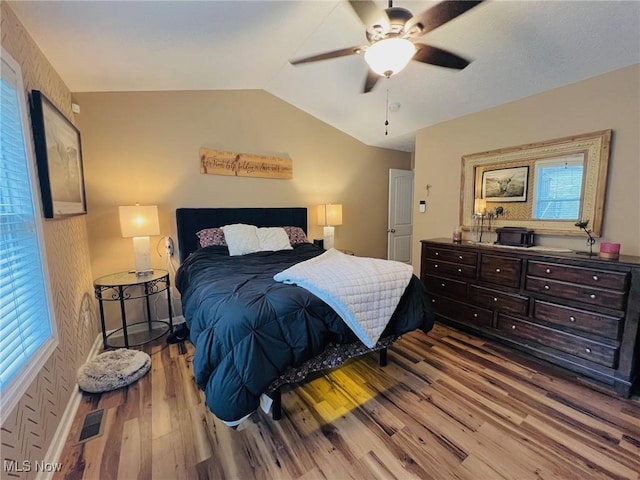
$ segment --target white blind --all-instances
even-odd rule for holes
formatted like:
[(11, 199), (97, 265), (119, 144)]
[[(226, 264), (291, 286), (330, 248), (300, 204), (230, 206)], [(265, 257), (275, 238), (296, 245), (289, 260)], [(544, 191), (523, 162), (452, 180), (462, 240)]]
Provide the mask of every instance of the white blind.
[(533, 218), (540, 219), (553, 219), (576, 220), (580, 218), (580, 204), (584, 171), (582, 154), (557, 160), (545, 160), (536, 162), (535, 174), (536, 178), (536, 186), (534, 200), (534, 211)]
[(41, 248), (39, 208), (33, 193), (31, 154), (27, 151), (24, 126), (26, 109), (20, 74), (14, 61), (8, 63), (6, 52), (3, 50), (0, 91), (0, 392), (3, 397), (3, 409), (7, 408), (7, 397), (14, 397), (20, 384), (27, 384), (18, 394), (19, 396), (28, 385), (35, 360), (50, 346), (53, 335), (52, 318), (46, 286), (46, 275)]

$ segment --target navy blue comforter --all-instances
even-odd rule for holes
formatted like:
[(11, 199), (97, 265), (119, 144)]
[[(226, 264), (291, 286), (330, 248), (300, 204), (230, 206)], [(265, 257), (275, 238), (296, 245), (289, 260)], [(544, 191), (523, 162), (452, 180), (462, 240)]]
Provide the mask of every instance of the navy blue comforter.
[[(207, 407), (221, 420), (233, 422), (258, 409), (260, 394), (289, 367), (297, 366), (323, 351), (328, 343), (352, 343), (358, 340), (338, 315), (326, 304), (303, 288), (273, 281), (273, 276), (292, 265), (319, 255), (325, 251), (311, 244), (299, 244), (292, 250), (256, 253), (243, 256), (229, 256), (226, 247), (209, 247), (198, 250), (188, 257), (176, 273), (176, 285), (182, 296), (183, 313), (190, 331), (190, 338), (195, 347), (194, 370), (196, 382), (205, 391)], [(414, 275), (383, 335), (399, 334), (418, 329), (428, 332), (433, 327), (433, 313), (424, 286)]]

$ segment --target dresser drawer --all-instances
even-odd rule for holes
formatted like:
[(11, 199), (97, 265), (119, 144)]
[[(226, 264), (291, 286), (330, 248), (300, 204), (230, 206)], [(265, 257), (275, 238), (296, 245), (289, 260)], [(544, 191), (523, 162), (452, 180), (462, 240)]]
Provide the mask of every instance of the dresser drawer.
[(521, 270), (522, 260), (517, 258), (489, 255), (483, 254), (481, 258), (480, 275), (480, 280), (486, 282), (517, 288), (520, 284)]
[(470, 265), (477, 266), (477, 252), (464, 252), (460, 250), (451, 250), (444, 248), (430, 247), (426, 247), (422, 250), (425, 256), (430, 259)]
[(582, 285), (623, 291), (626, 290), (628, 282), (628, 274), (624, 273), (612, 272), (573, 266), (558, 264), (533, 261), (529, 261), (527, 269), (527, 275), (574, 283)]
[(599, 336), (616, 340), (619, 335), (622, 322), (622, 318), (608, 316), (547, 302), (536, 300), (534, 302), (534, 318), (565, 327), (578, 330)]
[(476, 266), (458, 264), (435, 260), (426, 260), (425, 264), (427, 272), (437, 275), (444, 275), (465, 278), (475, 278)]
[(598, 342), (571, 334), (502, 315), (498, 315), (497, 329), (512, 337), (516, 337), (525, 340), (529, 340), (565, 353), (611, 368), (615, 368), (618, 356), (618, 346)]
[(520, 315), (527, 315), (528, 307), (528, 297), (515, 294), (511, 294), (502, 292), (497, 292), (494, 290), (474, 285), (470, 285), (470, 297), (473, 302), (485, 307), (502, 312)]
[(447, 298), (434, 296), (431, 301), (436, 314), (460, 323), (481, 327), (490, 327), (493, 315), (491, 311), (485, 309), (455, 301)]
[(557, 297), (564, 298), (580, 302), (619, 310), (623, 310), (625, 304), (626, 296), (625, 292), (588, 287), (575, 284), (551, 280), (542, 278), (527, 276), (526, 283), (526, 289), (530, 291), (543, 293)]
[(465, 299), (467, 295), (467, 285), (465, 282), (429, 275), (424, 275), (424, 283), (427, 290), (431, 293), (440, 294), (449, 297)]

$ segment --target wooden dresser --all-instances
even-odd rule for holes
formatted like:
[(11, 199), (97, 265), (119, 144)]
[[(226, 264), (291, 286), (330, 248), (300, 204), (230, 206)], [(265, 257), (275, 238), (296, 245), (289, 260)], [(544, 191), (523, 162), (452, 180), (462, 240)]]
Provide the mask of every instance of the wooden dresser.
[(595, 381), (614, 389), (619, 396), (629, 397), (640, 363), (640, 257), (621, 256), (618, 260), (607, 260), (574, 253), (557, 253), (452, 242), (448, 239), (422, 240), (421, 265), (421, 278), (432, 298), (437, 320), (477, 334), (504, 342), (517, 349), (577, 373), (591, 382)]

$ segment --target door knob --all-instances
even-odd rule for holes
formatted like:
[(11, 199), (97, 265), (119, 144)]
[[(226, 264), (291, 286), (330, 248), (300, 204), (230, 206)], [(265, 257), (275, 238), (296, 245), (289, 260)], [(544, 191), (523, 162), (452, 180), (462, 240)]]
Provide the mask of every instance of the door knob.
[(388, 229), (388, 233), (395, 233), (396, 231), (396, 230), (392, 228), (393, 229)]

